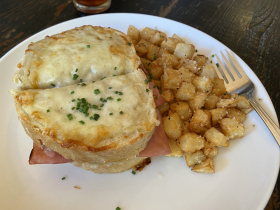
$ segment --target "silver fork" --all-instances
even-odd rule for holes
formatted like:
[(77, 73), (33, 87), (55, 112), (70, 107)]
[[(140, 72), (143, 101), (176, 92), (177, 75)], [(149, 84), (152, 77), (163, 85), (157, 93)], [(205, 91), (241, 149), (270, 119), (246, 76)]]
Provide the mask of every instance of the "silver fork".
[[(216, 65), (213, 65), (219, 78), (221, 78), (225, 80), (225, 84), (227, 92), (230, 93), (236, 92), (240, 95), (244, 95), (251, 104), (252, 106), (262, 119), (274, 137), (279, 146), (280, 146), (280, 130), (279, 128), (260, 105), (253, 97), (252, 94), (254, 90), (254, 85), (240, 66), (230, 54), (226, 49), (226, 51), (229, 59), (233, 65), (230, 64), (230, 63), (222, 52), (221, 53), (224, 60), (229, 71), (229, 73), (227, 70), (224, 66), (219, 57), (218, 57), (216, 53), (215, 55), (218, 61), (221, 72), (219, 70)], [(236, 70), (232, 67), (235, 66)], [(238, 72), (235, 71), (237, 70)]]

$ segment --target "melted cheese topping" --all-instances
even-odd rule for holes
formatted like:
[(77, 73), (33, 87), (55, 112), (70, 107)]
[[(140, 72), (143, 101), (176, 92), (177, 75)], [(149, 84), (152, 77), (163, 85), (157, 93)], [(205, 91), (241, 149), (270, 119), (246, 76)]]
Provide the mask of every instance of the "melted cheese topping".
[[(77, 83), (82, 79), (84, 81), (92, 81), (99, 80), (104, 77), (109, 77), (115, 75), (122, 75), (137, 69), (140, 63), (139, 59), (132, 44), (129, 43), (129, 38), (123, 33), (113, 29), (99, 27), (85, 26), (77, 28), (52, 36), (48, 36), (44, 39), (35, 43), (30, 44), (22, 61), (18, 66), (20, 70), (15, 74), (14, 79), (20, 89), (41, 88), (50, 88), (52, 84), (59, 87)], [(73, 80), (74, 74), (78, 75), (77, 79)]]
[[(105, 146), (112, 142), (108, 141), (102, 144), (102, 142), (111, 139), (119, 139), (124, 140), (129, 137), (134, 136), (139, 139), (143, 133), (153, 130), (157, 121), (156, 119), (155, 106), (151, 90), (148, 89), (148, 84), (144, 83), (145, 77), (141, 70), (137, 70), (132, 73), (126, 75), (107, 78), (93, 83), (89, 82), (82, 86), (81, 83), (60, 88), (47, 89), (43, 90), (10, 90), (15, 99), (20, 120), (28, 118), (31, 123), (42, 131), (44, 135), (52, 136), (59, 143), (65, 146), (80, 143), (89, 147), (100, 146)], [(98, 109), (89, 108), (87, 112), (88, 116), (77, 109), (77, 103), (83, 101), (82, 97), (91, 105), (97, 105)], [(95, 113), (100, 116), (98, 120), (90, 119)], [(68, 115), (72, 115), (73, 119), (69, 120)], [(105, 99), (108, 101), (103, 103), (101, 98)], [(103, 108), (101, 104), (104, 104)]]

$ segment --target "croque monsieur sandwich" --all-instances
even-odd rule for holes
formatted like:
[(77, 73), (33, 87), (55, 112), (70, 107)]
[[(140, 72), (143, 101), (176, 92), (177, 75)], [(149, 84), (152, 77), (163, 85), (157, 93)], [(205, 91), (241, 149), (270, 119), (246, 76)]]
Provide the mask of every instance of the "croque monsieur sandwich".
[[(140, 64), (139, 59), (129, 38), (123, 33), (113, 29), (88, 26), (83, 26), (44, 39), (30, 45), (22, 62), (18, 65), (19, 69), (13, 79), (17, 84), (19, 89), (13, 89), (9, 91), (13, 95), (18, 116), (26, 132), (34, 142), (34, 147), (29, 160), (30, 164), (43, 163), (60, 163), (71, 162), (76, 166), (98, 173), (110, 173), (123, 172), (144, 161), (146, 157), (167, 154), (171, 152), (159, 116), (156, 111), (153, 95), (156, 91), (149, 88), (146, 75), (138, 68)], [(41, 156), (49, 156), (51, 161), (40, 160)], [(58, 159), (52, 162), (56, 156)]]

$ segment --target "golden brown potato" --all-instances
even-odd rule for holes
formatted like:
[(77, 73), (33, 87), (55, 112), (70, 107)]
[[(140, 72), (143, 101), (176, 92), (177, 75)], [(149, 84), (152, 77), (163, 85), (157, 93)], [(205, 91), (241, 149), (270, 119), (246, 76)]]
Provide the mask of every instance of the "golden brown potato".
[(185, 69), (189, 69), (192, 73), (197, 74), (199, 74), (200, 70), (198, 66), (196, 61), (187, 59), (186, 58), (182, 58), (184, 59), (181, 59), (179, 63), (183, 63), (182, 64), (181, 66), (187, 68)]
[(225, 108), (236, 107), (237, 103), (238, 103), (237, 99), (231, 98), (229, 99), (219, 99), (216, 105), (217, 105), (217, 108)]
[(185, 134), (190, 132), (188, 129), (189, 121), (183, 121), (182, 128), (182, 134)]
[(182, 122), (178, 114), (176, 113), (173, 114), (166, 117), (163, 117), (163, 126), (166, 133), (168, 137), (172, 139), (176, 139), (180, 137), (182, 134)]
[(210, 93), (212, 89), (212, 80), (208, 77), (204, 77), (196, 76), (193, 81), (194, 82), (192, 82), (196, 89), (196, 91), (204, 92), (206, 93)]
[(148, 27), (146, 27), (142, 30), (141, 35), (141, 37), (146, 40), (149, 41), (150, 41), (151, 38), (155, 35), (157, 31)]
[(211, 94), (208, 94), (206, 99), (205, 101), (204, 108), (208, 110), (215, 109), (217, 106), (216, 105), (219, 99), (219, 97), (214, 94), (210, 93)]
[(221, 119), (224, 119), (222, 118), (226, 117), (226, 108), (219, 108), (217, 109), (213, 109), (210, 111), (212, 116), (212, 126), (215, 127), (219, 127), (219, 126)]
[(169, 69), (165, 69), (162, 79), (163, 81), (163, 89), (178, 89), (180, 86), (182, 81), (180, 72), (177, 70)]
[(148, 48), (147, 57), (148, 59), (152, 61), (156, 60), (159, 56), (159, 54), (160, 48), (157, 46), (153, 44), (150, 44)]
[(192, 99), (187, 101), (192, 111), (194, 111), (198, 109), (201, 109), (204, 105), (206, 100), (207, 94), (202, 92), (197, 92)]
[(170, 102), (174, 100), (174, 96), (173, 92), (169, 89), (162, 91), (162, 95), (161, 93), (162, 97), (166, 100), (164, 101)]
[(216, 129), (216, 128), (213, 127), (211, 128), (204, 133), (204, 135), (208, 142), (209, 142), (213, 145), (219, 147), (228, 147), (229, 145), (229, 141), (228, 137), (227, 137)]
[(151, 37), (150, 41), (151, 43), (159, 46), (162, 42), (163, 41), (166, 39), (166, 34), (162, 32), (158, 31)]
[(205, 146), (202, 150), (204, 154), (208, 157), (212, 158), (216, 156), (218, 153), (218, 148), (206, 141), (205, 144)]
[(150, 44), (149, 42), (143, 39), (142, 39), (135, 45), (135, 49), (137, 53), (139, 56), (143, 56), (147, 54), (148, 50), (148, 48)]
[(179, 61), (178, 63), (178, 58), (172, 54), (170, 54), (167, 50), (163, 50), (161, 56), (162, 58), (165, 62), (166, 63), (174, 69), (176, 69), (178, 65)]
[(170, 139), (169, 137), (169, 143), (172, 153), (165, 156), (172, 157), (181, 157), (182, 155), (182, 151), (178, 145), (177, 144), (175, 140), (176, 139)]
[(184, 157), (186, 162), (189, 167), (193, 167), (194, 165), (202, 163), (206, 158), (206, 157), (200, 149), (199, 151), (193, 152), (195, 153), (188, 152), (184, 152)]
[(139, 58), (141, 59), (141, 63), (144, 65), (145, 69), (149, 71), (150, 70), (151, 62), (151, 61), (145, 58)]
[(226, 93), (226, 89), (225, 87), (224, 80), (219, 78), (214, 78), (213, 83), (212, 93), (218, 96), (222, 95)]
[(179, 100), (185, 101), (193, 99), (195, 95), (195, 89), (194, 85), (193, 85), (190, 83), (186, 82), (182, 82), (182, 83), (178, 90), (176, 94), (176, 98)]
[(161, 89), (161, 81), (157, 80), (152, 80), (157, 88), (160, 89)]
[(157, 108), (160, 112), (162, 114), (167, 111), (169, 110), (169, 104), (167, 103), (165, 103), (157, 107)]
[(176, 46), (178, 43), (179, 42), (178, 39), (169, 37), (167, 38), (162, 42), (160, 46), (164, 49), (168, 50), (169, 52), (173, 54), (174, 50), (176, 47)]
[(184, 67), (181, 67), (178, 71), (181, 73), (182, 77), (182, 82), (185, 82), (192, 83), (193, 79), (197, 76), (195, 74), (188, 69)]
[(132, 25), (129, 25), (127, 32), (128, 37), (129, 37), (134, 40), (138, 42), (140, 39), (140, 31)]
[(189, 59), (192, 59), (193, 55), (195, 52), (195, 46), (191, 44), (179, 43), (176, 46), (176, 47), (174, 51), (174, 55), (179, 58), (185, 58), (185, 57)]
[(240, 110), (235, 108), (228, 108), (227, 111), (227, 118), (231, 118), (237, 120), (239, 122), (243, 122), (245, 120), (246, 116), (246, 114)]
[(205, 143), (205, 139), (201, 136), (198, 135), (194, 133), (187, 133), (183, 135), (177, 140), (177, 145), (180, 147), (182, 151), (187, 152), (194, 152), (203, 148)]
[(252, 107), (249, 101), (243, 96), (239, 96), (237, 99), (237, 103), (236, 107), (240, 109), (251, 109)]
[(197, 55), (192, 59), (197, 62), (198, 68), (203, 68), (201, 67), (205, 65), (203, 64), (205, 64), (207, 59), (206, 56), (202, 55), (198, 55), (200, 54)]
[(188, 104), (189, 103), (183, 102), (176, 102), (170, 105), (170, 109), (175, 113), (175, 112), (178, 113), (178, 114), (182, 120), (182, 121), (186, 121), (190, 119), (192, 116), (192, 112)]
[(208, 115), (208, 117), (206, 125), (204, 126), (206, 129), (210, 129), (212, 126), (211, 120), (212, 116), (210, 111), (208, 110), (203, 110), (204, 113)]
[(192, 170), (192, 171), (200, 173), (215, 173), (214, 164), (213, 159), (211, 158), (207, 158), (205, 161), (200, 164), (195, 165)]
[(197, 109), (199, 110), (196, 110), (193, 116), (190, 121), (190, 123), (188, 127), (188, 130), (191, 132), (197, 133), (198, 134), (202, 132), (203, 131), (203, 127), (206, 125), (209, 120), (209, 116), (203, 110)]
[(248, 109), (239, 109), (246, 114), (246, 115), (250, 113), (253, 109), (253, 107), (252, 107)]
[(204, 66), (203, 66), (202, 70), (200, 74), (201, 77), (203, 77), (203, 76), (211, 78), (212, 81), (214, 81), (215, 77), (215, 70), (213, 66), (209, 64), (208, 64)]
[(162, 66), (159, 65), (157, 61), (153, 61), (150, 65), (149, 67), (150, 67), (149, 71), (150, 75), (149, 73), (150, 78), (155, 80), (159, 80), (163, 74), (164, 71)]
[(174, 34), (173, 33), (172, 38), (173, 38), (177, 39), (179, 42), (180, 43), (184, 43), (184, 42), (178, 35)]
[(231, 139), (231, 140), (242, 137), (244, 136), (245, 128), (242, 124), (237, 121), (237, 120), (229, 118), (225, 118), (220, 121), (220, 128), (223, 134)]

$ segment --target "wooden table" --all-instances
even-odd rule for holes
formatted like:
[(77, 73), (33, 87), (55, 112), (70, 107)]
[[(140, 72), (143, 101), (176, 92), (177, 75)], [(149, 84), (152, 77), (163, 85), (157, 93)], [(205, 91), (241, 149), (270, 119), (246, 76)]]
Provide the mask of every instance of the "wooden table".
[[(270, 96), (277, 113), (278, 119), (280, 116), (280, 90), (279, 92), (280, 83), (280, 0), (274, 0), (265, 1), (259, 0), (186, 0), (162, 0), (158, 1), (154, 0), (112, 0), (112, 6), (104, 13), (140, 13), (163, 17), (184, 23), (202, 31), (217, 39), (231, 49), (245, 61), (260, 79)], [(73, 5), (71, 0), (42, 0), (38, 1), (32, 0), (0, 0), (0, 58), (16, 45), (30, 36), (44, 29), (67, 20), (70, 20), (84, 15), (76, 10)], [(280, 187), (279, 183), (280, 179), (278, 176), (278, 181), (267, 206), (265, 210), (280, 209), (279, 191)]]

